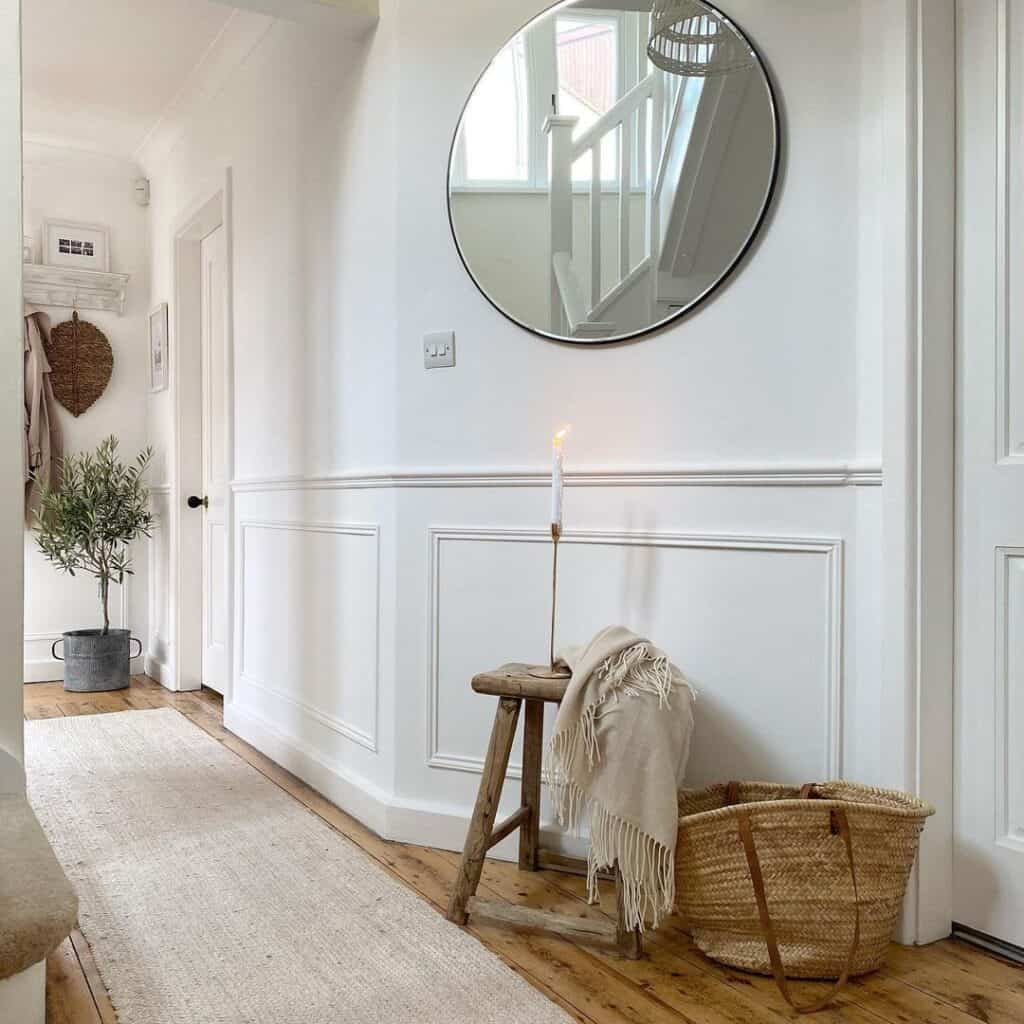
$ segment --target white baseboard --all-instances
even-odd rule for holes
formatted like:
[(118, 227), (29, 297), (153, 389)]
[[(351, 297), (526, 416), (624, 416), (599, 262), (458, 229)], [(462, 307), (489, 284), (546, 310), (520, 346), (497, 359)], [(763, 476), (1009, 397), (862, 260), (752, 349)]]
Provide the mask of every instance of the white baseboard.
[(55, 659), (43, 658), (43, 659), (24, 660), (23, 671), (23, 680), (26, 684), (53, 681), (62, 681), (64, 674), (63, 663)]
[(346, 812), (381, 836), (385, 834), (388, 795), (373, 783), (348, 769), (327, 763), (321, 756), (293, 737), (286, 736), (261, 716), (249, 709), (244, 709), (236, 702), (224, 702), (224, 724), (226, 728), (251, 744), (279, 765), (299, 777)]
[[(64, 680), (64, 664), (61, 660), (48, 657), (37, 659), (25, 659), (23, 667), (23, 682), (28, 683), (59, 681)], [(141, 674), (148, 660), (140, 656), (131, 659), (131, 674)]]
[[(299, 740), (283, 734), (260, 715), (233, 702), (224, 705), (224, 726), (254, 746), (276, 763), (299, 777), (340, 808), (384, 839), (461, 852), (465, 841), (471, 810), (431, 802), (408, 799), (386, 791), (375, 783), (342, 766), (331, 764)], [(569, 836), (554, 828), (542, 828), (543, 846), (573, 856), (586, 856), (586, 841)], [(494, 847), (488, 854), (499, 859), (513, 861), (518, 858), (518, 837), (513, 835)]]
[(166, 662), (160, 660), (154, 656), (146, 655), (144, 662), (144, 673), (152, 679), (168, 689), (172, 689), (173, 675), (173, 671), (171, 666)]

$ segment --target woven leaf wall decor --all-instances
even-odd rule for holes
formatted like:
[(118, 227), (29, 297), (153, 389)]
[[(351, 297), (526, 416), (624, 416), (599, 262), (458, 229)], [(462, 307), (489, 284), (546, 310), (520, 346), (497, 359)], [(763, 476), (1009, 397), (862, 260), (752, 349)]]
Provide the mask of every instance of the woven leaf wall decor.
[(111, 347), (105, 335), (92, 323), (80, 319), (76, 310), (71, 319), (52, 328), (49, 341), (45, 346), (46, 355), (51, 367), (51, 382), (56, 399), (76, 417), (88, 409), (102, 394), (111, 378), (114, 359)]

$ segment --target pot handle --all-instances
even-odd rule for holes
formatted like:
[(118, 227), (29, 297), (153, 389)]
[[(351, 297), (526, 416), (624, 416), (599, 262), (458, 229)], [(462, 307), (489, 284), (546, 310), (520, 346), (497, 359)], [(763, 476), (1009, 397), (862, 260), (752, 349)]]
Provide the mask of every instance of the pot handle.
[(63, 636), (53, 641), (51, 648), (51, 656), (56, 660), (64, 660), (61, 656), (56, 653), (56, 649), (57, 645), (63, 643)]
[(137, 643), (139, 648), (137, 654), (133, 655), (130, 652), (130, 658), (138, 657), (142, 655), (143, 647), (140, 640), (134, 637), (130, 637), (130, 645), (132, 642)]

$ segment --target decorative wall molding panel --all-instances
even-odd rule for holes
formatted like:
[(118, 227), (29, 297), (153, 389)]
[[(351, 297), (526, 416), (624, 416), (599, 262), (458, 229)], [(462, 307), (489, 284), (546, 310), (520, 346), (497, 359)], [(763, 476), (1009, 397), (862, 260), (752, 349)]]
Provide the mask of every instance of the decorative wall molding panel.
[[(51, 645), (61, 637), (63, 630), (54, 632), (39, 632), (25, 633), (23, 638), (26, 646), (24, 661), (24, 679), (26, 683), (63, 680), (63, 662), (51, 656)], [(116, 628), (129, 628), (128, 604), (129, 576), (124, 585), (118, 587)], [(75, 623), (66, 627), (67, 630), (86, 628), (91, 624)], [(30, 645), (42, 645), (42, 651), (29, 650)], [(141, 662), (136, 658), (133, 662), (133, 667)], [(97, 617), (101, 616), (97, 602)]]
[(999, 0), (997, 9), (996, 72), (996, 154), (995, 269), (996, 277), (995, 308), (997, 450), (996, 457), (1001, 462), (1024, 462), (1024, 369), (1019, 358), (1013, 357), (1018, 298), (1021, 281), (1020, 262), (1011, 256), (1010, 239), (1021, 232), (1019, 205), (1011, 201), (1011, 193), (1018, 189), (1021, 179), (1020, 148), (1023, 141), (1019, 119), (1011, 116), (1011, 98), (1014, 94), (1014, 79), (1020, 74), (1019, 61), (1014, 61), (1013, 34), (1010, 27), (1007, 0)]
[[(239, 522), (238, 592), (239, 596), (238, 678), (242, 691), (234, 700), (240, 705), (247, 686), (371, 751), (377, 751), (380, 684), (380, 542), (378, 525), (279, 521), (246, 519)], [(289, 680), (301, 682), (303, 695), (287, 689)]]
[[(570, 486), (615, 487), (697, 486), (714, 487), (826, 487), (881, 486), (883, 477), (882, 466), (826, 465), (729, 466), (634, 468), (619, 467), (569, 470), (565, 482)], [(508, 467), (489, 468), (389, 470), (304, 476), (270, 476), (232, 481), (232, 490), (237, 493), (260, 493), (274, 491), (463, 487), (540, 487), (550, 485), (550, 470)]]
[(121, 316), (124, 312), (129, 275), (36, 264), (23, 264), (24, 301), (39, 306), (74, 308), (81, 310), (97, 310), (114, 312)]
[[(118, 617), (117, 628), (127, 628), (128, 616), (127, 610), (128, 602), (128, 591), (130, 577), (127, 577), (124, 585), (118, 586)], [(26, 633), (23, 638), (27, 642), (47, 642), (51, 643), (62, 636), (63, 630), (54, 632), (46, 632)], [(69, 630), (87, 628), (79, 623), (65, 627)], [(97, 617), (102, 618), (100, 608), (97, 602)]]
[[(747, 670), (740, 694), (717, 693), (710, 683), (701, 702), (706, 712), (702, 727), (713, 744), (717, 724), (712, 716), (720, 716), (723, 735), (763, 746), (761, 760), (788, 776), (797, 767), (781, 756), (787, 722), (796, 731), (788, 738), (797, 748), (813, 735), (819, 756), (804, 758), (809, 776), (839, 777), (842, 768), (843, 590), (843, 542), (834, 539), (573, 530), (564, 534), (560, 556), (559, 636), (576, 642), (608, 622), (623, 618), (626, 608), (653, 621), (661, 608), (662, 624), (651, 629), (672, 654), (673, 633), (687, 633), (696, 656), (699, 635), (705, 628), (720, 638), (697, 671), (711, 671), (707, 666), (723, 659)], [(466, 744), (483, 751), (494, 704), (470, 692), (470, 674), (488, 667), (461, 656), (478, 637), (481, 649), (505, 651), (493, 661), (529, 658), (531, 652), (539, 659), (546, 651), (550, 542), (544, 530), (490, 528), (433, 528), (429, 530), (427, 766), (438, 769), (480, 773), (483, 756), (450, 748), (443, 735), (445, 708), (453, 708)], [(711, 553), (722, 557), (720, 565), (704, 567), (700, 593), (686, 592), (687, 578), (669, 574), (695, 571), (695, 566), (666, 563), (665, 554)], [(720, 631), (730, 625), (764, 645), (759, 650), (729, 651), (728, 637)], [(745, 694), (748, 707), (762, 702), (778, 737), (743, 716)], [(458, 668), (443, 663), (452, 654), (445, 642), (446, 625), (470, 639), (455, 652)], [(769, 584), (766, 565), (747, 565), (750, 558), (769, 553), (779, 576)], [(771, 680), (772, 664), (758, 664), (764, 658), (778, 657), (785, 664), (786, 681)], [(490, 559), (486, 551), (474, 550), (470, 558), (450, 562), (459, 546), (492, 547)], [(799, 571), (791, 556), (814, 558), (814, 569)], [(800, 622), (785, 641), (775, 635), (788, 621)], [(611, 598), (603, 603), (594, 585), (595, 572)], [(816, 650), (790, 646), (813, 634)], [(783, 687), (768, 699), (755, 683)], [(617, 552), (602, 564), (597, 564), (597, 548)], [(684, 579), (684, 586), (667, 590), (663, 579)], [(510, 774), (517, 778), (520, 771), (515, 750)], [(721, 577), (722, 592), (712, 593), (715, 577)], [(702, 686), (701, 675), (691, 676), (699, 694)], [(802, 735), (794, 719), (806, 715)], [(536, 551), (535, 559), (521, 550), (524, 544)], [(777, 619), (762, 623), (752, 621), (770, 617), (775, 607)], [(805, 691), (783, 689), (805, 683)]]
[(996, 552), (996, 577), (995, 610), (996, 615), (995, 686), (994, 700), (996, 728), (995, 771), (996, 823), (996, 842), (1024, 854), (1024, 717), (1014, 694), (1024, 693), (1024, 561), (1024, 547), (999, 547)]

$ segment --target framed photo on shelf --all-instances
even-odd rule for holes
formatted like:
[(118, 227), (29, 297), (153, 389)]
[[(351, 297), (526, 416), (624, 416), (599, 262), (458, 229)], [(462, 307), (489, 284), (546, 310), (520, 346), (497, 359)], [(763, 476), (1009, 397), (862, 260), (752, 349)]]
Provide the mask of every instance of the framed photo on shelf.
[(151, 392), (157, 392), (167, 389), (168, 383), (168, 303), (162, 303), (149, 314), (150, 389)]
[(43, 225), (42, 261), (46, 266), (69, 267), (105, 272), (110, 272), (109, 229), (102, 225), (46, 219)]

